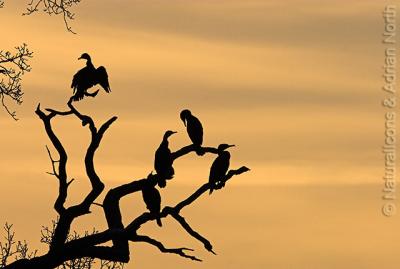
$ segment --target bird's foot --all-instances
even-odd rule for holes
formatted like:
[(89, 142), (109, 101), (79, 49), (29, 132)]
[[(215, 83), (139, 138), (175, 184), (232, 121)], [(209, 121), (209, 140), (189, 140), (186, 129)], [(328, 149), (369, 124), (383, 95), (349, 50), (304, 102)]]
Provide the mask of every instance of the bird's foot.
[(164, 213), (170, 214), (176, 211), (175, 210), (174, 208), (169, 206), (165, 206), (163, 210), (163, 214)]
[(197, 155), (200, 156), (201, 156), (205, 155), (206, 151), (200, 146), (197, 146), (195, 150)]
[(225, 182), (223, 181), (219, 181), (221, 182), (216, 182), (215, 186), (214, 184), (214, 189), (218, 190), (223, 188), (225, 186)]
[(84, 126), (88, 124), (89, 122), (89, 117), (83, 117), (82, 120), (82, 126)]

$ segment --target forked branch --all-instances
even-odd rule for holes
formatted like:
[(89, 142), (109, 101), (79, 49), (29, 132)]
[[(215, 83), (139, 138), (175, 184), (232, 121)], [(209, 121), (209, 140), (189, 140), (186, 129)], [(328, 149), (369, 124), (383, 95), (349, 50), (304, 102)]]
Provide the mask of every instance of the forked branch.
[[(185, 247), (175, 248), (166, 248), (162, 242), (146, 235), (139, 235), (138, 232), (143, 225), (157, 219), (171, 217), (191, 236), (202, 243), (207, 251), (215, 254), (211, 242), (190, 226), (188, 222), (182, 215), (181, 210), (190, 205), (213, 187), (208, 183), (204, 184), (186, 198), (173, 206), (166, 206), (158, 213), (145, 212), (134, 218), (125, 226), (123, 222), (120, 204), (122, 198), (135, 193), (140, 193), (149, 188), (154, 188), (158, 183), (159, 175), (150, 173), (147, 177), (124, 184), (111, 189), (107, 192), (101, 206), (104, 212), (108, 227), (105, 231), (87, 234), (81, 237), (71, 237), (70, 232), (73, 221), (84, 214), (89, 214), (91, 205), (100, 205), (95, 201), (103, 191), (105, 187), (95, 168), (94, 157), (105, 133), (117, 117), (112, 117), (98, 128), (91, 117), (80, 113), (73, 105), (72, 99), (67, 103), (69, 110), (59, 111), (52, 109), (41, 110), (40, 105), (36, 108), (36, 113), (43, 122), (47, 135), (58, 154), (58, 158), (54, 158), (48, 147), (47, 150), (52, 166), (51, 174), (55, 176), (59, 183), (59, 191), (54, 207), (59, 216), (58, 220), (51, 230), (51, 240), (47, 239), (46, 243), (50, 246), (49, 252), (41, 256), (30, 259), (26, 258), (15, 262), (4, 268), (54, 268), (70, 260), (85, 261), (96, 259), (106, 260), (117, 263), (127, 263), (130, 259), (129, 242), (143, 242), (154, 246), (164, 253), (172, 253), (191, 260), (202, 261), (197, 257), (187, 253), (193, 250)], [(67, 178), (67, 165), (68, 155), (60, 140), (55, 133), (52, 127), (52, 120), (57, 117), (65, 117), (71, 116), (80, 120), (83, 126), (87, 126), (91, 136), (84, 160), (87, 176), (91, 184), (91, 189), (81, 203), (67, 207), (65, 205), (68, 194), (68, 187), (72, 181)], [(228, 171), (217, 189), (224, 187), (226, 182), (235, 176), (250, 170), (244, 166), (237, 169), (232, 169)], [(199, 149), (189, 144), (171, 154), (174, 161)], [(201, 147), (204, 153), (218, 154), (218, 149), (213, 147)]]
[(196, 257), (191, 255), (186, 254), (185, 251), (193, 251), (193, 249), (182, 247), (184, 248), (167, 248), (160, 242), (148, 236), (138, 235), (136, 235), (133, 240), (135, 242), (143, 242), (148, 243), (158, 248), (161, 252), (165, 253), (169, 253), (176, 254), (183, 257), (193, 260), (198, 261), (203, 261)]

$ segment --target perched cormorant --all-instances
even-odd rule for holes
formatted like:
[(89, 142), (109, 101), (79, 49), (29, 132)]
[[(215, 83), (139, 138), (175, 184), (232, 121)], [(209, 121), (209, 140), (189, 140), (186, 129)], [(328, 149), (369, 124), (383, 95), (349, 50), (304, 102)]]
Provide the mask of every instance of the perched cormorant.
[(156, 151), (155, 154), (154, 167), (159, 177), (158, 184), (163, 189), (166, 185), (166, 180), (172, 178), (174, 174), (173, 161), (171, 154), (171, 152), (168, 146), (169, 146), (168, 138), (176, 132), (168, 130), (164, 133), (163, 139), (159, 147)]
[(198, 118), (192, 115), (190, 110), (186, 109), (180, 113), (180, 117), (187, 129), (188, 134), (193, 144), (196, 148), (196, 152), (199, 156), (204, 154), (200, 148), (203, 142), (203, 128), (201, 123)]
[(158, 226), (162, 227), (162, 225), (161, 220), (159, 216), (161, 208), (161, 196), (158, 190), (153, 186), (149, 184), (148, 184), (142, 189), (142, 193), (143, 199), (147, 207), (151, 214), (157, 215), (157, 219), (156, 219)]
[(222, 187), (224, 183), (222, 181), (226, 175), (227, 172), (229, 168), (230, 160), (230, 153), (225, 150), (236, 145), (220, 144), (218, 147), (218, 155), (217, 157), (212, 164), (210, 171), (209, 178), (210, 190), (210, 194), (214, 191), (212, 190)]
[(73, 98), (74, 102), (83, 99), (84, 95), (93, 97), (97, 95), (98, 90), (93, 93), (88, 93), (87, 90), (96, 85), (100, 84), (107, 93), (111, 92), (108, 80), (108, 76), (105, 67), (101, 66), (96, 69), (93, 64), (90, 57), (88, 53), (84, 53), (77, 59), (87, 59), (86, 66), (80, 70), (74, 75), (71, 86), (74, 94)]

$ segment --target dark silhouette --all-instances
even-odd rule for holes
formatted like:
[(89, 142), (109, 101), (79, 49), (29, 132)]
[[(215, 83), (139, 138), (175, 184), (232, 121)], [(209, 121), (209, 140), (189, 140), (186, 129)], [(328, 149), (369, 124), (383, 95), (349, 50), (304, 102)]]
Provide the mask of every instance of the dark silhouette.
[(201, 148), (201, 146), (203, 142), (203, 128), (201, 123), (197, 117), (193, 116), (190, 110), (186, 109), (182, 111), (181, 110), (180, 117), (187, 129), (187, 132), (195, 148), (196, 152), (199, 156), (204, 154), (204, 152)]
[[(183, 247), (177, 248), (168, 248), (161, 242), (149, 236), (142, 234), (141, 228), (144, 224), (156, 220), (161, 227), (161, 219), (171, 217), (193, 238), (201, 242), (205, 249), (214, 254), (213, 247), (209, 240), (193, 229), (189, 223), (184, 217), (182, 211), (215, 186), (208, 183), (203, 184), (191, 194), (175, 204), (161, 207), (161, 196), (157, 188), (159, 175), (150, 173), (147, 177), (130, 181), (124, 184), (109, 189), (105, 194), (102, 203), (98, 202), (106, 187), (101, 177), (97, 172), (94, 161), (95, 155), (105, 134), (117, 117), (112, 117), (98, 127), (90, 116), (81, 114), (74, 106), (73, 97), (67, 103), (69, 110), (59, 111), (52, 109), (42, 110), (39, 104), (35, 112), (43, 122), (45, 131), (57, 153), (58, 157), (54, 159), (49, 148), (48, 153), (52, 166), (51, 174), (58, 180), (58, 194), (54, 204), (54, 208), (58, 215), (58, 219), (50, 230), (45, 230), (45, 242), (49, 247), (48, 252), (37, 256), (24, 255), (16, 256), (17, 260), (6, 259), (6, 264), (3, 269), (51, 269), (60, 266), (68, 267), (68, 263), (79, 261), (83, 263), (81, 269), (90, 269), (89, 265), (85, 261), (97, 259), (114, 263), (128, 263), (131, 257), (129, 246), (130, 242), (143, 242), (156, 247), (163, 253), (172, 253), (191, 260), (202, 261), (197, 257), (188, 253), (191, 249)], [(54, 120), (65, 116), (72, 116), (80, 121), (84, 127), (90, 132), (90, 139), (84, 160), (87, 175), (91, 188), (78, 203), (70, 205), (66, 203), (70, 191), (69, 186), (75, 181), (67, 176), (71, 174), (67, 167), (68, 154), (63, 144), (53, 129)], [(96, 213), (91, 209), (93, 205), (101, 206), (108, 226), (105, 230), (73, 237), (71, 226), (76, 219), (87, 214)], [(119, 201), (124, 197), (141, 192), (146, 205), (150, 212), (144, 212), (131, 219), (124, 219), (124, 223)], [(243, 166), (237, 169), (231, 169), (217, 178), (219, 185), (223, 185), (233, 177), (249, 171), (247, 167)], [(171, 153), (173, 161), (197, 150), (193, 145), (187, 145)], [(203, 153), (220, 154), (226, 150), (226, 145), (218, 148), (210, 147), (202, 147)], [(13, 252), (9, 252), (7, 255), (13, 256)], [(171, 134), (167, 131), (166, 138)]]
[(209, 194), (211, 194), (212, 193), (214, 189), (218, 189), (223, 187), (224, 185), (224, 181), (223, 181), (229, 168), (230, 162), (230, 153), (225, 150), (236, 145), (220, 144), (218, 147), (218, 155), (217, 157), (212, 164), (210, 171), (209, 177), (209, 181), (210, 189)]
[(1, 104), (8, 114), (15, 120), (17, 120), (16, 112), (9, 108), (8, 101), (14, 102), (18, 105), (22, 104), (23, 94), (24, 94), (21, 83), (24, 74), (31, 71), (31, 67), (28, 62), (30, 58), (32, 58), (33, 53), (29, 50), (26, 44), (16, 47), (14, 51), (0, 50), (0, 96)]
[[(16, 113), (10, 106), (9, 101), (13, 102), (18, 105), (21, 105), (23, 100), (24, 91), (22, 87), (22, 81), (24, 74), (31, 71), (31, 67), (28, 62), (33, 54), (28, 48), (27, 44), (23, 44), (15, 47), (16, 51), (17, 52), (9, 51), (5, 48), (0, 48), (0, 96), (1, 104), (5, 110), (14, 120), (18, 120)], [(62, 15), (66, 27), (69, 32), (74, 33), (72, 29), (69, 25), (69, 21), (74, 19), (74, 13), (70, 10), (77, 5), (83, 0), (30, 0), (26, 7), (26, 12), (22, 15), (30, 15), (37, 12), (43, 12), (49, 15)], [(5, 7), (5, 0), (0, 0), (0, 9)], [(4, 24), (1, 26), (5, 29), (11, 25), (10, 23), (8, 24)], [(19, 34), (14, 33), (16, 37)], [(22, 37), (17, 38), (21, 39)]]
[(172, 156), (171, 151), (169, 148), (169, 145), (168, 138), (176, 132), (168, 130), (165, 134), (164, 133), (163, 139), (159, 147), (156, 151), (155, 154), (154, 167), (159, 177), (158, 184), (163, 189), (166, 185), (166, 180), (168, 179), (172, 179), (174, 175), (173, 160)]
[(161, 202), (161, 196), (158, 190), (153, 185), (149, 184), (147, 184), (147, 185), (143, 187), (142, 192), (143, 199), (147, 207), (147, 208), (150, 212), (152, 214), (156, 217), (156, 219), (158, 226), (162, 227), (162, 223), (160, 218)]
[(23, 15), (30, 15), (37, 12), (43, 12), (49, 15), (61, 15), (63, 18), (65, 26), (69, 32), (76, 34), (69, 25), (69, 21), (73, 20), (75, 15), (71, 10), (73, 6), (77, 5), (83, 0), (56, 0), (58, 1), (50, 0), (31, 0), (28, 4), (26, 11)]
[[(38, 12), (42, 12), (47, 14), (51, 16), (54, 15), (58, 15), (63, 18), (66, 29), (71, 33), (76, 34), (72, 29), (73, 28), (69, 25), (70, 21), (75, 20), (75, 13), (72, 12), (72, 9), (84, 0), (31, 0), (27, 1), (26, 10), (22, 15), (31, 15)], [(0, 9), (5, 6), (5, 0), (0, 0)], [(11, 0), (8, 2), (12, 2)]]
[(111, 91), (108, 80), (108, 75), (105, 68), (101, 66), (96, 69), (93, 64), (90, 57), (88, 53), (84, 53), (77, 59), (87, 59), (86, 66), (77, 72), (74, 76), (72, 81), (71, 88), (73, 88), (74, 95), (72, 100), (77, 101), (82, 100), (85, 95), (88, 96), (95, 97), (99, 90), (98, 90), (93, 93), (88, 93), (87, 90), (96, 85), (100, 84), (104, 90), (108, 93), (112, 92)]

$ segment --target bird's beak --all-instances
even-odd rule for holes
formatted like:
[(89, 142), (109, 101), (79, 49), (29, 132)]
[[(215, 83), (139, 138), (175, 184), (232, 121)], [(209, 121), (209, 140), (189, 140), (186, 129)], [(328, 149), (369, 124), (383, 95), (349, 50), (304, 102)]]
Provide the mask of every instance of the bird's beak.
[(172, 131), (172, 134), (176, 134), (177, 132), (176, 131)]
[(182, 120), (184, 124), (185, 128), (186, 126), (186, 120), (183, 118)]
[(79, 57), (78, 60), (83, 59), (82, 57)]
[(235, 147), (235, 145), (228, 145), (228, 148), (233, 147)]

